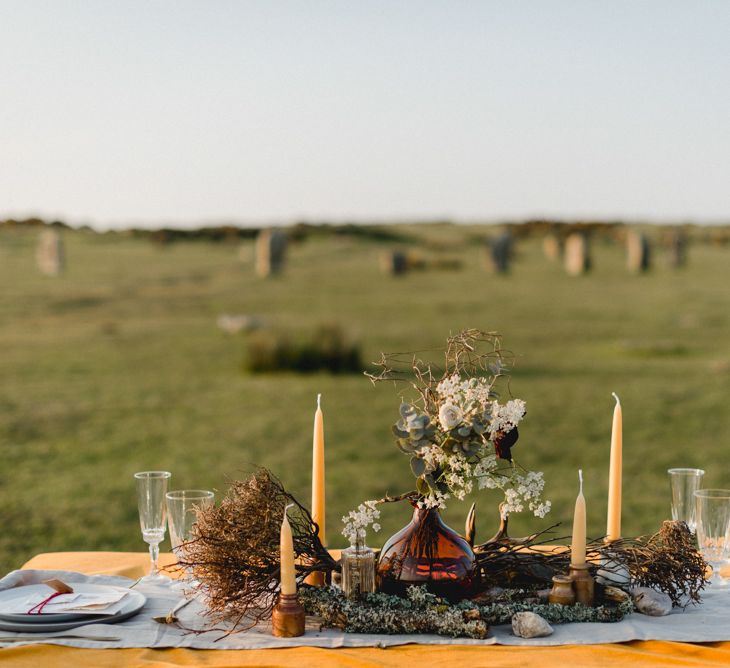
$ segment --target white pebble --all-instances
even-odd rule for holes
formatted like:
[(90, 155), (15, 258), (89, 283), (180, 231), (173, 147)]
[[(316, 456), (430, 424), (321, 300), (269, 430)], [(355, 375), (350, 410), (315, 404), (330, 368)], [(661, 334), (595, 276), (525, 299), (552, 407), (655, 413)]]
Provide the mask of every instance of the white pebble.
[(596, 574), (596, 582), (605, 585), (617, 586), (619, 587), (630, 583), (630, 574), (628, 569), (623, 563), (608, 559), (604, 559), (601, 563), (601, 567)]
[(547, 621), (538, 614), (531, 612), (518, 612), (513, 615), (511, 621), (513, 634), (519, 637), (526, 638), (532, 638), (549, 636), (553, 633), (553, 629)]
[(672, 609), (672, 601), (668, 594), (645, 587), (636, 587), (631, 590), (634, 603), (638, 611), (643, 614), (651, 616), (664, 616), (669, 614)]

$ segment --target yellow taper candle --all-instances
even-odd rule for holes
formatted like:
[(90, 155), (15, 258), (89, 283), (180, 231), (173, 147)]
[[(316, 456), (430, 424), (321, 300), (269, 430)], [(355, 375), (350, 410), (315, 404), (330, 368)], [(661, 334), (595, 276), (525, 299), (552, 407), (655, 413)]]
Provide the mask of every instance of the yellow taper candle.
[(571, 566), (583, 566), (586, 562), (586, 507), (585, 498), (583, 494), (583, 481), (582, 470), (579, 470), (579, 492), (575, 504), (573, 527), (571, 549)]
[(622, 407), (618, 396), (613, 392), (612, 395), (616, 401), (613, 417), (610, 458), (608, 504), (606, 540), (611, 541), (621, 537), (622, 476)]
[(280, 593), (283, 595), (294, 595), (297, 591), (295, 573), (295, 557), (293, 545), (293, 540), (291, 528), (287, 516), (287, 510), (295, 504), (289, 504), (285, 508), (280, 534)]
[(326, 510), (325, 501), (325, 472), (324, 449), (324, 435), (323, 416), (321, 408), (321, 394), (317, 395), (317, 408), (314, 419), (312, 475), (312, 517), (319, 527), (319, 537), (322, 544), (326, 546), (325, 514)]

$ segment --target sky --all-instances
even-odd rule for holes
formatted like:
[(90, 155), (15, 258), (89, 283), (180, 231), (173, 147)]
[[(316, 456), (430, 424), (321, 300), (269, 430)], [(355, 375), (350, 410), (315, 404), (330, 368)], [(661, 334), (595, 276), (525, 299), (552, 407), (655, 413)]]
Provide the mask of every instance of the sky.
[(295, 1), (157, 0), (0, 0), (0, 218), (34, 215), (101, 227), (176, 224), (415, 219), (495, 220), (537, 217), (720, 221), (730, 220), (730, 2), (705, 0), (551, 0), (479, 2), (412, 0)]

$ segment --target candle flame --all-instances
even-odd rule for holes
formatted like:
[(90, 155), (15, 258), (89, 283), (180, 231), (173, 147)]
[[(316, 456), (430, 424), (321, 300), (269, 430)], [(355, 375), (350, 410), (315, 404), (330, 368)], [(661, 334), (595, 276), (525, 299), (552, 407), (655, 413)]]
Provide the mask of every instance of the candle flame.
[(613, 396), (618, 406), (619, 405), (620, 407), (620, 401), (618, 395), (614, 392), (612, 392), (612, 396)]
[(579, 493), (583, 494), (583, 478), (582, 469), (579, 469), (579, 483), (580, 487), (579, 489)]
[(321, 395), (322, 397), (321, 393), (317, 395), (317, 408), (320, 409)]

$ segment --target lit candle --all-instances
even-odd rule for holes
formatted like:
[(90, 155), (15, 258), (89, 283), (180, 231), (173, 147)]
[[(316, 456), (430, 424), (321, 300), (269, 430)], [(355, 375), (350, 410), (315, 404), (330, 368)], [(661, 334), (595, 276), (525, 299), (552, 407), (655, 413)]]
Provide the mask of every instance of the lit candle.
[(285, 507), (283, 519), (281, 527), (280, 538), (280, 593), (283, 595), (295, 595), (297, 591), (295, 573), (295, 557), (294, 553), (292, 531), (287, 516), (287, 509), (295, 504), (290, 504)]
[(611, 442), (609, 480), (608, 505), (606, 540), (611, 541), (620, 538), (621, 532), (622, 476), (622, 410), (619, 398), (616, 394), (612, 394), (616, 401), (613, 418)]
[(319, 537), (322, 544), (326, 546), (325, 517), (325, 473), (324, 450), (324, 437), (323, 416), (320, 404), (321, 400), (321, 394), (317, 394), (317, 408), (314, 419), (312, 475), (312, 517), (319, 527)]
[(582, 470), (579, 470), (579, 492), (575, 504), (572, 538), (571, 551), (571, 566), (583, 566), (586, 562), (586, 505), (583, 493), (583, 481)]

